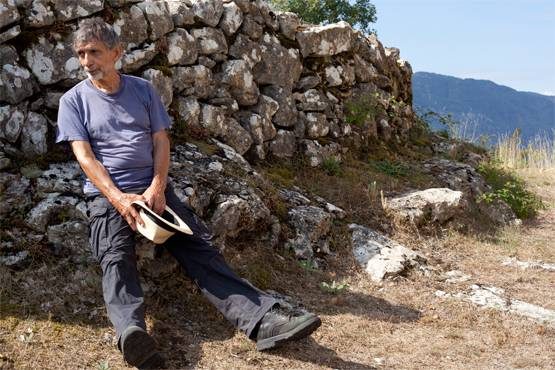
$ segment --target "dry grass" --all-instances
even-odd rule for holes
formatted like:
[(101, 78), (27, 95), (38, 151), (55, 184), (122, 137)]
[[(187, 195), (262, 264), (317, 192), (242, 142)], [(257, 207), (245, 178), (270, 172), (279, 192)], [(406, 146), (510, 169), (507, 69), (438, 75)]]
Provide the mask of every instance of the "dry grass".
[(499, 140), (495, 148), (494, 153), (495, 158), (507, 167), (514, 169), (525, 169), (542, 170), (555, 168), (555, 134), (551, 139), (546, 135), (538, 135), (526, 144), (522, 142), (519, 131), (517, 130), (511, 135), (502, 136)]
[[(522, 225), (475, 236), (448, 230), (437, 236), (424, 239), (413, 234), (400, 232), (394, 237), (426, 255), (436, 271), (430, 276), (414, 274), (381, 284), (372, 283), (357, 266), (350, 253), (343, 223), (335, 225), (334, 233), (339, 236), (332, 245), (336, 255), (328, 257), (322, 270), (307, 271), (287, 252), (277, 253), (246, 239), (225, 250), (226, 258), (239, 273), (262, 287), (290, 295), (321, 316), (324, 324), (312, 337), (271, 352), (260, 353), (244, 335), (236, 332), (202, 297), (176, 267), (168, 255), (152, 262), (160, 265), (167, 273), (156, 277), (144, 275), (143, 280), (147, 287), (148, 325), (168, 360), (170, 368), (235, 369), (412, 369), (431, 368), (454, 369), (525, 368), (546, 369), (555, 367), (555, 328), (510, 314), (478, 308), (468, 303), (439, 298), (434, 295), (435, 290), (454, 292), (466, 290), (473, 282), (505, 288), (508, 296), (555, 310), (554, 273), (538, 270), (525, 270), (500, 264), (507, 257), (554, 262), (555, 209), (551, 208), (540, 212), (539, 217)], [(37, 260), (25, 270), (15, 271), (0, 267), (0, 369), (127, 369), (112, 341), (114, 333), (103, 308), (98, 269), (95, 265), (76, 265), (64, 260), (48, 258)], [(378, 224), (384, 222), (375, 207), (379, 201), (368, 192), (368, 182), (375, 181), (377, 190), (401, 191), (407, 182), (385, 177), (369, 168), (357, 169), (358, 164), (346, 162), (343, 166), (343, 176), (330, 176), (316, 170), (305, 171), (301, 180), (284, 169), (272, 173), (281, 179), (313, 186), (312, 190), (356, 214), (357, 220)], [(527, 171), (523, 174), (531, 187), (549, 204), (555, 204), (555, 170)], [(467, 283), (448, 284), (441, 277), (442, 273), (456, 268), (472, 276)], [(320, 283), (333, 281), (348, 284), (348, 288), (335, 295), (320, 289)]]

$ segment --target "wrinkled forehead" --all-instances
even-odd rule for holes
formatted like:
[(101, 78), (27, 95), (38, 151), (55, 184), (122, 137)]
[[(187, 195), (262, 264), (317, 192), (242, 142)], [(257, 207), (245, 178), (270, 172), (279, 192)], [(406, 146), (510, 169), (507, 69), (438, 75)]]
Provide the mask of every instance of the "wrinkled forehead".
[(93, 40), (84, 41), (80, 42), (73, 46), (76, 53), (95, 50), (109, 50), (108, 46), (102, 41), (95, 39), (91, 39)]

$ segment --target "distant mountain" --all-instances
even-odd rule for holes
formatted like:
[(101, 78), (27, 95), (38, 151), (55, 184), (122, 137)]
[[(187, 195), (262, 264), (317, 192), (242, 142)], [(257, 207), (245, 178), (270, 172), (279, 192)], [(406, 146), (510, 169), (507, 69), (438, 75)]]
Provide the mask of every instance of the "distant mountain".
[[(451, 113), (454, 119), (459, 122), (468, 136), (476, 137), (483, 134), (490, 136), (495, 141), (497, 137), (503, 134), (512, 133), (516, 128), (520, 128), (523, 140), (526, 141), (538, 134), (547, 135), (552, 139), (555, 126), (555, 96), (548, 96), (530, 92), (520, 92), (508, 87), (499, 85), (487, 80), (463, 79), (437, 74), (425, 72), (415, 72), (413, 76), (413, 105), (419, 112), (433, 111), (443, 115)], [(436, 121), (432, 126), (436, 128), (443, 128)]]

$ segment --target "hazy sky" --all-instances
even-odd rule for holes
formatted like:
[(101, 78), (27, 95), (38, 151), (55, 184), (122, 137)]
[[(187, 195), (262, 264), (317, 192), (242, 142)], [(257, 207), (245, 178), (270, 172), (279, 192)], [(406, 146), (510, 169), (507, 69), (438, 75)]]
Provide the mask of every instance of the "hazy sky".
[(400, 48), (401, 57), (410, 63), (414, 72), (421, 71), (431, 72), (463, 78), (485, 79), (523, 91), (529, 91), (555, 96), (555, 0), (372, 0), (376, 7), (378, 20), (374, 27), (377, 31), (379, 40), (386, 46)]

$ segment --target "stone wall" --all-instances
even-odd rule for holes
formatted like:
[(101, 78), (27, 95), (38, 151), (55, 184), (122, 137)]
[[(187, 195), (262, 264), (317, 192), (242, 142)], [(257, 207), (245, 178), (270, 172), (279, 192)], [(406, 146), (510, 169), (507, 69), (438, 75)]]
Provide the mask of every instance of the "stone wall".
[[(317, 166), (328, 156), (339, 158), (347, 139), (360, 143), (371, 137), (387, 140), (401, 139), (414, 122), (410, 81), (412, 72), (409, 64), (401, 60), (397, 49), (383, 47), (374, 35), (365, 36), (344, 22), (326, 26), (304, 25), (294, 13), (275, 13), (265, 1), (179, 0), (171, 1), (101, 0), (4, 0), (0, 8), (0, 169), (14, 168), (14, 158), (47, 154), (52, 149), (58, 100), (66, 90), (85, 77), (71, 48), (72, 34), (81, 18), (100, 16), (114, 25), (126, 49), (120, 65), (122, 72), (141, 76), (152, 81), (172, 115), (175, 129), (217, 138), (250, 160), (263, 160), (269, 156), (288, 158), (301, 152), (308, 156), (312, 165)], [(346, 102), (363, 98), (380, 108), (353, 127), (345, 122)]]
[[(345, 217), (345, 212), (323, 199), (287, 189), (277, 189), (251, 166), (252, 162), (274, 157), (285, 159), (305, 155), (310, 165), (317, 166), (330, 157), (337, 159), (353, 145), (368, 145), (374, 140), (403, 140), (414, 119), (411, 104), (411, 67), (399, 58), (399, 50), (384, 48), (374, 36), (365, 36), (343, 22), (323, 27), (303, 24), (294, 13), (275, 13), (264, 1), (181, 0), (177, 1), (95, 0), (3, 0), (0, 6), (0, 224), (0, 264), (19, 265), (30, 259), (28, 250), (49, 248), (57, 256), (67, 256), (74, 262), (85, 262), (90, 256), (87, 245), (86, 207), (81, 187), (83, 175), (67, 147), (54, 145), (58, 102), (62, 94), (85, 77), (71, 48), (73, 32), (82, 18), (99, 16), (115, 26), (126, 49), (120, 67), (123, 72), (140, 76), (152, 81), (173, 119), (173, 136), (199, 136), (216, 144), (216, 153), (208, 154), (190, 142), (175, 146), (171, 160), (170, 179), (179, 197), (186, 201), (209, 226), (216, 244), (223, 248), (227, 240), (248, 235), (270, 248), (282, 244), (293, 250), (299, 258), (309, 259), (329, 252), (329, 237), (332, 220)], [(149, 256), (154, 249), (143, 241), (138, 252)], [(354, 121), (347, 111), (350, 103), (359, 114)], [(286, 209), (273, 209), (281, 202)]]

